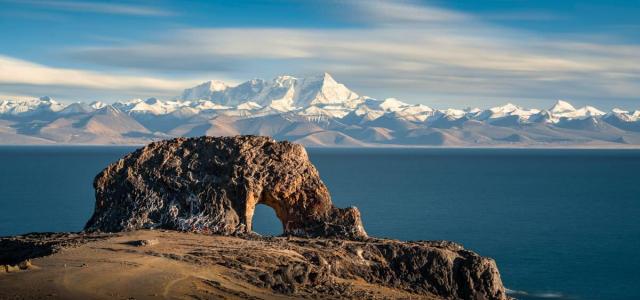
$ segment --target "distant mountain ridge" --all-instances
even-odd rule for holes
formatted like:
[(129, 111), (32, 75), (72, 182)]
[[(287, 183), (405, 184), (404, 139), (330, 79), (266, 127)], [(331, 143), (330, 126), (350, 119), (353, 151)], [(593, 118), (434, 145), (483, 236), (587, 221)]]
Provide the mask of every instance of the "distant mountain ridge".
[(562, 99), (548, 109), (530, 109), (511, 104), (485, 109), (436, 109), (420, 104), (408, 104), (394, 98), (381, 100), (359, 95), (336, 81), (328, 72), (314, 76), (298, 77), (283, 75), (270, 80), (254, 79), (234, 86), (218, 81), (210, 81), (185, 90), (181, 95), (169, 100), (153, 98), (122, 101), (111, 104), (99, 102), (62, 104), (48, 97), (36, 99), (0, 100), (0, 144), (140, 144), (155, 140), (179, 136), (257, 134), (295, 141), (310, 146), (428, 146), (467, 147), (640, 147), (640, 110), (628, 111), (617, 109), (605, 112), (591, 106), (576, 108)]

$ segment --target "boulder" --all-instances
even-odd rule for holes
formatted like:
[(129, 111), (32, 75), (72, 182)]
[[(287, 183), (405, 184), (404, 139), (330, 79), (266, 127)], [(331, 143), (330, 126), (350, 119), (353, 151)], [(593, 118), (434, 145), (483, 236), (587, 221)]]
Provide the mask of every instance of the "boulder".
[(255, 136), (237, 136), (233, 137), (214, 137), (180, 138), (152, 143), (127, 155), (109, 166), (96, 176), (94, 183), (96, 199), (95, 211), (84, 230), (108, 232), (129, 231), (147, 228), (160, 228), (203, 233), (233, 235), (250, 233), (252, 229), (252, 219), (256, 205), (263, 204), (273, 208), (283, 227), (283, 234), (304, 237), (331, 237), (347, 239), (362, 239), (367, 237), (361, 222), (359, 211), (354, 207), (343, 209), (334, 207), (328, 190), (320, 178), (319, 173), (310, 161), (303, 146), (287, 142), (278, 142), (269, 137)]

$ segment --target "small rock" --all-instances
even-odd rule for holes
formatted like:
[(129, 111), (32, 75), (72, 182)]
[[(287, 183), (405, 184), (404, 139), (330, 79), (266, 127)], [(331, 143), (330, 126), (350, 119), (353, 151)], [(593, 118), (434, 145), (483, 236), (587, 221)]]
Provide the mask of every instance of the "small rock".
[(127, 244), (134, 246), (142, 247), (147, 246), (151, 246), (159, 244), (159, 241), (156, 239), (144, 239), (142, 240), (137, 240), (128, 242)]
[(31, 268), (32, 264), (31, 265), (31, 260), (27, 260), (20, 262), (18, 265), (19, 269), (24, 270)]

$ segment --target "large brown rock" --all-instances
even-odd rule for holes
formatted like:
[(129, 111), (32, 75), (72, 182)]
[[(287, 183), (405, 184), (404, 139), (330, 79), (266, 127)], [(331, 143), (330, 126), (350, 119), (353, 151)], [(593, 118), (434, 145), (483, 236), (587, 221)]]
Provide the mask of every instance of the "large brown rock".
[(254, 209), (257, 204), (265, 204), (274, 209), (277, 216), (282, 221), (284, 234), (306, 237), (334, 237), (352, 239), (361, 239), (367, 236), (362, 225), (359, 212), (355, 207), (342, 209), (333, 206), (329, 193), (309, 159), (303, 146), (287, 142), (277, 142), (270, 138), (257, 136), (180, 138), (152, 143), (124, 157), (106, 168), (94, 180), (96, 200), (95, 212), (86, 225), (85, 230), (110, 232), (127, 231), (145, 228), (162, 228), (206, 233), (227, 234), (241, 234), (251, 232)]

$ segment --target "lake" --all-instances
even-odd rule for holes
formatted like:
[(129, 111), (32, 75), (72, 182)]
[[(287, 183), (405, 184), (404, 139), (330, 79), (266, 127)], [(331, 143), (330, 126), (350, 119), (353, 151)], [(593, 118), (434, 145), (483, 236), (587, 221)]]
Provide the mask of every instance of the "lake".
[[(357, 206), (361, 211), (365, 228), (370, 235), (405, 240), (453, 240), (482, 255), (496, 259), (505, 285), (518, 299), (640, 299), (640, 257), (640, 150), (414, 149), (309, 149), (309, 154), (327, 185), (337, 206)], [(0, 151), (0, 235), (11, 235), (36, 231), (78, 231), (92, 213), (94, 203), (92, 179), (100, 170), (134, 148), (130, 147), (111, 147), (67, 146), (51, 147), (1, 146)], [(259, 206), (254, 217), (254, 229), (264, 234), (277, 234), (283, 231), (271, 208)]]

